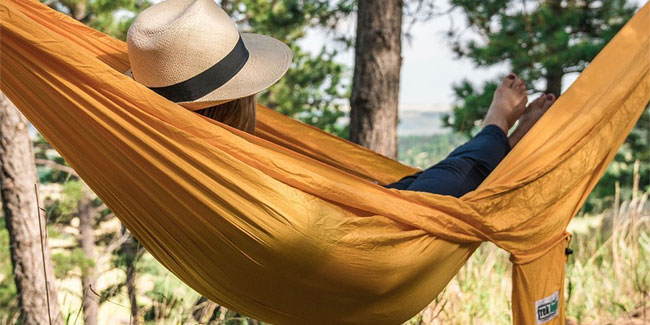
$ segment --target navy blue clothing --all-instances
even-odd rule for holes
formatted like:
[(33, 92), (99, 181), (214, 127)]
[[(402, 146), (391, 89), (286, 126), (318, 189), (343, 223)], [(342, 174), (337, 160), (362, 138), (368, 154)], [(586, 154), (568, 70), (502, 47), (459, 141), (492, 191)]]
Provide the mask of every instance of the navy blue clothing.
[(394, 183), (384, 187), (405, 190), (419, 191), (459, 197), (477, 188), (506, 155), (510, 151), (510, 147), (507, 136), (503, 130), (495, 125), (488, 125), (466, 143), (457, 148), (442, 161), (424, 170), (405, 177)]

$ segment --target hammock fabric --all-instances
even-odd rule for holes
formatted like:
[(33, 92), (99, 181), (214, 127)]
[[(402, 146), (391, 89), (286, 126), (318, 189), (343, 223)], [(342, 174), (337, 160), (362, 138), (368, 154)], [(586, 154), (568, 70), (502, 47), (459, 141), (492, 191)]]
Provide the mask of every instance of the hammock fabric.
[(513, 319), (516, 324), (564, 323), (563, 292), (566, 228), (643, 111), (649, 97), (650, 5), (646, 5), (614, 38), (566, 92), (478, 189), (459, 199), (427, 193), (389, 189), (376, 185), (392, 182), (417, 170), (260, 106), (256, 135), (251, 135), (195, 114), (165, 99), (121, 73), (129, 68), (125, 44), (34, 1), (4, 0), (0, 5), (2, 90), (156, 259), (192, 288), (219, 304), (265, 321), (282, 324), (395, 324), (405, 321), (431, 302), (483, 241), (491, 241), (511, 253), (513, 265)]

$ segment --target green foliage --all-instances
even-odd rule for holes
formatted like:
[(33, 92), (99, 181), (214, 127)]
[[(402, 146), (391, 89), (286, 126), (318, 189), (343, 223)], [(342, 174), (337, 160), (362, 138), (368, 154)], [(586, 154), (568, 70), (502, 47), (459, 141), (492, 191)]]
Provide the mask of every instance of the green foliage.
[(151, 299), (151, 305), (144, 313), (144, 318), (146, 322), (157, 321), (169, 319), (177, 315), (179, 309), (183, 309), (184, 300), (182, 296), (176, 294), (171, 290), (169, 290), (168, 281), (162, 280), (164, 281), (157, 281), (154, 285), (153, 290), (147, 292), (145, 295)]
[(399, 161), (405, 164), (425, 169), (445, 158), (448, 154), (465, 141), (465, 138), (459, 134), (440, 134), (423, 136), (418, 135), (404, 136), (399, 136), (398, 153)]
[[(32, 142), (34, 150), (34, 155), (36, 159), (43, 159), (50, 160), (61, 165), (65, 165), (65, 161), (51, 146), (40, 133), (36, 133), (36, 138)], [(54, 183), (62, 183), (69, 179), (70, 175), (68, 173), (55, 169), (43, 166), (37, 165), (37, 173), (38, 179), (41, 184)]]
[(5, 219), (3, 215), (0, 218), (0, 312), (0, 322), (9, 321), (12, 317), (16, 317), (18, 313), (18, 308), (16, 300), (16, 295), (17, 293), (13, 276), (13, 268), (10, 255), (9, 239), (9, 235), (5, 225)]
[(58, 279), (63, 279), (67, 277), (75, 268), (79, 267), (82, 271), (94, 266), (95, 260), (88, 258), (80, 248), (75, 248), (68, 252), (58, 252), (52, 254), (52, 260), (54, 265), (55, 277)]
[(534, 9), (526, 14), (523, 7), (518, 7), (519, 1), (486, 1), (452, 0), (451, 4), (457, 6), (465, 16), (469, 27), (479, 35), (479, 39), (461, 40), (452, 31), (453, 49), (459, 56), (469, 58), (478, 66), (489, 66), (507, 61), (511, 68), (527, 82), (528, 89), (535, 89), (536, 81), (543, 80), (547, 81), (546, 89), (559, 95), (559, 89), (554, 83), (566, 73), (582, 71), (586, 66), (633, 14), (636, 9), (624, 0), (586, 1), (569, 0), (531, 1), (527, 2), (528, 9)]
[[(455, 31), (450, 31), (453, 49), (459, 57), (469, 58), (479, 67), (487, 67), (506, 62), (510, 69), (525, 80), (530, 93), (551, 92), (558, 95), (562, 87), (562, 77), (568, 73), (581, 72), (605, 45), (631, 17), (635, 11), (635, 7), (624, 0), (586, 1), (563, 1), (557, 0), (524, 2), (525, 10), (518, 1), (486, 1), (452, 0), (451, 4), (462, 12), (470, 29), (477, 35), (472, 38), (463, 38)], [(614, 182), (618, 180), (624, 188), (631, 188), (633, 181), (631, 167), (636, 159), (641, 161), (641, 189), (650, 187), (650, 147), (648, 141), (649, 119), (647, 110), (617, 155), (615, 159), (585, 205), (588, 210), (601, 209), (613, 200)], [(443, 116), (443, 124), (464, 135), (471, 136), (477, 129), (488, 108), (495, 89), (502, 77), (497, 77), (480, 85), (475, 85), (466, 79), (454, 85), (455, 101), (452, 115)], [(629, 191), (622, 194), (624, 198), (629, 198)]]
[(326, 131), (342, 137), (348, 137), (348, 127), (336, 124), (337, 120), (345, 114), (339, 109), (343, 99), (349, 96), (347, 87), (342, 82), (342, 75), (345, 70), (344, 66), (334, 61), (335, 52), (329, 52), (324, 48), (315, 57), (296, 46), (293, 50), (294, 60), (290, 69), (287, 73), (279, 82), (260, 94), (259, 102), (275, 109), (284, 114), (320, 128)]
[(647, 209), (638, 209), (648, 202), (646, 193), (643, 200), (634, 202), (627, 202), (621, 205), (626, 207), (616, 216), (611, 212), (604, 215), (603, 223), (596, 229), (587, 229), (587, 232), (574, 237), (571, 245), (576, 253), (567, 264), (566, 295), (567, 307), (566, 312), (568, 318), (574, 319), (576, 323), (590, 322), (605, 323), (617, 323), (616, 319), (630, 319), (630, 324), (636, 318), (640, 323), (644, 323), (641, 319), (647, 306), (647, 297), (650, 290), (650, 276), (648, 272), (650, 252), (650, 216)]
[(126, 40), (126, 33), (136, 14), (150, 6), (151, 2), (147, 0), (40, 0), (49, 6), (69, 15), (85, 24), (119, 39)]
[(454, 105), (452, 108), (452, 114), (446, 114), (442, 116), (443, 125), (447, 126), (469, 138), (476, 132), (480, 124), (480, 119), (486, 115), (494, 93), (498, 87), (498, 83), (494, 81), (489, 81), (484, 84), (481, 89), (476, 89), (474, 85), (467, 80), (463, 80), (460, 84), (455, 85), (453, 90), (456, 97), (462, 101), (462, 105)]
[(66, 215), (75, 214), (77, 213), (80, 199), (81, 201), (83, 190), (83, 185), (80, 181), (74, 180), (63, 183), (63, 189), (62, 198), (59, 204), (59, 208), (62, 214)]
[[(318, 53), (312, 54), (302, 49), (299, 44), (309, 29), (318, 29), (332, 32), (338, 21), (352, 13), (355, 7), (355, 1), (349, 0), (328, 1), (324, 0), (281, 0), (277, 1), (255, 0), (245, 0), (227, 1), (223, 0), (224, 9), (237, 20), (241, 31), (258, 33), (275, 37), (288, 45), (294, 54), (292, 64), (286, 75), (274, 85), (259, 95), (259, 102), (287, 115), (293, 117), (337, 135), (347, 137), (348, 133), (347, 127), (336, 124), (337, 120), (345, 114), (340, 109), (340, 104), (349, 97), (349, 86), (345, 81), (344, 75), (349, 68), (333, 60), (339, 50), (324, 45)], [(349, 45), (344, 38), (339, 38), (341, 47)]]
[(622, 146), (618, 151), (613, 162), (608, 167), (606, 172), (600, 180), (592, 193), (587, 200), (584, 208), (588, 211), (601, 211), (604, 207), (613, 205), (615, 191), (615, 182), (621, 183), (621, 198), (628, 199), (632, 197), (632, 185), (635, 183), (634, 168), (635, 161), (639, 161), (639, 165), (638, 180), (641, 191), (650, 192), (650, 105), (644, 112), (636, 126), (627, 138)]
[[(517, 1), (485, 1), (451, 0), (452, 5), (457, 6), (464, 15), (470, 28), (478, 35), (478, 39), (463, 39), (454, 31), (450, 32), (454, 52), (460, 57), (470, 58), (479, 68), (507, 62), (511, 70), (525, 80), (527, 88), (533, 92), (552, 92), (558, 95), (561, 87), (561, 79), (564, 74), (582, 71), (586, 66), (634, 13), (635, 8), (622, 0), (592, 1), (531, 1), (528, 6), (537, 4), (534, 9), (526, 14), (522, 8), (517, 8)], [(495, 87), (500, 82), (500, 78), (488, 82), (479, 89), (466, 80), (454, 86), (457, 101), (453, 112), (461, 115), (461, 122), (455, 119), (447, 124), (458, 131), (465, 132), (484, 116)], [(537, 87), (541, 82), (546, 84), (545, 90)]]

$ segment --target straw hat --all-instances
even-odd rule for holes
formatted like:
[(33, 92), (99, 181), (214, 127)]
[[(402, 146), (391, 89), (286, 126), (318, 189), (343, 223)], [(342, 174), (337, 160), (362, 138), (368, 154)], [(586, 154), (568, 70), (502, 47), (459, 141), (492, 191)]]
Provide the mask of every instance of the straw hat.
[(140, 13), (128, 30), (127, 38), (128, 54), (131, 67), (126, 74), (163, 96), (189, 109), (194, 110), (212, 106), (257, 93), (275, 83), (287, 70), (291, 62), (292, 54), (290, 49), (283, 43), (271, 37), (248, 33), (239, 33), (234, 23), (222, 8), (212, 0), (168, 0), (154, 5)]

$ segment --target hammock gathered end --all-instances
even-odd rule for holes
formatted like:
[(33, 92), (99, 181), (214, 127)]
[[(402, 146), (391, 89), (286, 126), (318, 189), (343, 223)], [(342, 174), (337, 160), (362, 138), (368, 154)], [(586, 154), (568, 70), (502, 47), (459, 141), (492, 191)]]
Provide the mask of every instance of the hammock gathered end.
[(125, 44), (90, 28), (35, 1), (3, 0), (0, 4), (1, 89), (157, 260), (199, 293), (224, 306), (260, 320), (281, 324), (394, 324), (406, 321), (435, 298), (483, 241), (491, 241), (513, 254), (513, 321), (519, 324), (563, 324), (566, 226), (575, 215), (643, 111), (650, 96), (650, 4), (640, 10), (594, 60), (476, 191), (459, 199), (427, 193), (389, 189), (381, 187), (417, 170), (260, 106), (256, 134), (251, 135), (181, 108), (122, 74), (129, 67)]

